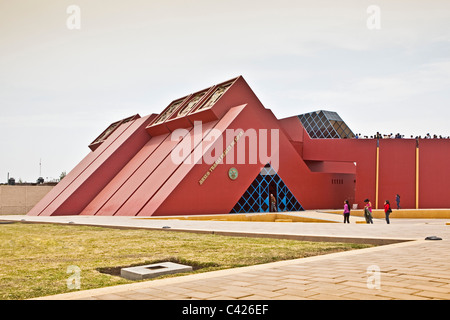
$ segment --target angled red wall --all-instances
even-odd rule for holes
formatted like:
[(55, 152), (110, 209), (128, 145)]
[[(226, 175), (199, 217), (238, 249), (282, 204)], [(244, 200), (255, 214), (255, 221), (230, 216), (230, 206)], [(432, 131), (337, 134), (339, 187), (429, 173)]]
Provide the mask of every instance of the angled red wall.
[[(171, 152), (169, 152), (166, 158), (162, 160), (151, 174), (127, 200), (116, 213), (116, 215), (137, 215), (148, 202), (167, 181), (176, 170), (180, 164), (174, 161), (171, 156)], [(195, 140), (201, 137), (195, 137), (196, 134), (201, 135), (212, 128), (216, 124), (216, 120), (203, 125), (203, 132), (196, 132), (191, 129), (183, 138), (179, 143), (185, 143), (185, 140)]]
[[(198, 183), (209, 170), (213, 164), (202, 161), (193, 166), (183, 165), (180, 169), (184, 174), (175, 176), (177, 179), (170, 182), (161, 192), (160, 198), (164, 194), (167, 199), (163, 202), (159, 201), (151, 201), (139, 214), (146, 215), (156, 208), (155, 215), (178, 215), (182, 212), (186, 212), (186, 214), (202, 214), (229, 213), (231, 209), (248, 187), (259, 172), (261, 164), (237, 164), (237, 161), (233, 160), (233, 164), (227, 164), (234, 151), (230, 151), (224, 161), (226, 162), (218, 164), (202, 184)], [(224, 120), (217, 129), (223, 132), (227, 129), (245, 129), (249, 126), (254, 127), (259, 118), (253, 117), (248, 117), (252, 114), (251, 109), (246, 106), (238, 106), (235, 108), (230, 109), (229, 113), (224, 116)], [(218, 140), (211, 144), (205, 143), (203, 151), (203, 155), (211, 149), (220, 150), (218, 153), (222, 153), (227, 146), (227, 142), (225, 138), (222, 140)], [(228, 169), (235, 166), (239, 173), (238, 179), (234, 181), (230, 180), (228, 176)], [(215, 158), (219, 158), (220, 154), (214, 154)], [(236, 144), (232, 149), (236, 151)], [(188, 169), (190, 174), (185, 174)], [(168, 187), (172, 190), (169, 194)], [(209, 137), (205, 137), (207, 142)]]
[[(143, 147), (124, 167), (86, 207), (81, 213), (83, 215), (114, 215), (116, 211), (120, 206), (142, 182), (151, 170), (151, 164), (148, 160), (152, 155), (156, 156), (158, 154), (158, 150), (165, 150), (161, 146), (166, 142), (167, 134), (164, 134), (157, 137), (151, 138)], [(123, 197), (123, 200), (114, 206), (115, 200), (111, 199), (115, 196), (117, 198)]]
[[(214, 171), (205, 181), (203, 185), (199, 185), (199, 181), (212, 165), (201, 160), (201, 165), (197, 162), (192, 162), (193, 157), (189, 157), (187, 161), (177, 167), (177, 169), (160, 189), (145, 205), (138, 213), (138, 215), (165, 215), (196, 214), (229, 213), (223, 209), (230, 202), (229, 197), (233, 194), (232, 190), (227, 189), (224, 184), (220, 183), (211, 185), (207, 180), (216, 175), (216, 170), (220, 171), (224, 165), (218, 165)], [(224, 132), (225, 129), (230, 128), (230, 124), (241, 113), (245, 106), (238, 106), (230, 109), (213, 128), (219, 132)], [(203, 130), (204, 135), (203, 140), (200, 145), (196, 146), (191, 155), (201, 149), (203, 155), (206, 150), (215, 145), (219, 145), (218, 141), (214, 143), (207, 133), (208, 130)], [(223, 150), (223, 143), (217, 150)], [(215, 191), (216, 188), (217, 194), (213, 195)]]

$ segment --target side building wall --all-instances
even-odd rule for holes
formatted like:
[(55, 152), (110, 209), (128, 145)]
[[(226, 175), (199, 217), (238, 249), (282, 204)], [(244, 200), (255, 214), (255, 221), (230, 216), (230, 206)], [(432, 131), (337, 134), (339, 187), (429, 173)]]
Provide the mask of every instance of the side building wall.
[[(396, 208), (395, 197), (398, 193), (401, 198), (400, 206), (405, 209), (450, 208), (450, 168), (448, 164), (450, 160), (450, 139), (419, 139), (417, 143), (415, 139), (380, 139), (378, 161), (377, 160), (377, 139), (304, 139), (303, 154), (305, 160), (314, 161), (347, 161), (356, 162), (356, 176), (355, 203), (362, 207), (365, 198), (369, 198), (374, 208), (383, 208), (384, 200), (389, 200), (392, 206)], [(374, 200), (378, 198), (378, 203)]]

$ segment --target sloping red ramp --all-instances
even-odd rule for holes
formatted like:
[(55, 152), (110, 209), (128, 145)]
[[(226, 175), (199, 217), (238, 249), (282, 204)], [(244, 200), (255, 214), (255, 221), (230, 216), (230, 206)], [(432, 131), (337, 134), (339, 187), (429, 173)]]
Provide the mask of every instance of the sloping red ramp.
[(151, 115), (122, 124), (95, 151), (90, 153), (57, 185), (27, 214), (32, 215), (68, 215), (79, 214), (84, 208), (105, 186), (148, 140), (148, 135), (145, 130), (148, 123), (154, 119), (156, 115)]

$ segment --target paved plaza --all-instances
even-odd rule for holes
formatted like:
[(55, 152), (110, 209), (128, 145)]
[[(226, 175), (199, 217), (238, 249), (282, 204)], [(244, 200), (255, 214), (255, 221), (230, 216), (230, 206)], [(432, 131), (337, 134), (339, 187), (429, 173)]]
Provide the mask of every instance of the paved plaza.
[[(391, 219), (391, 224), (387, 225), (383, 219), (374, 219), (374, 225), (356, 223), (360, 218), (352, 217), (352, 224), (334, 223), (301, 223), (174, 220), (141, 219), (125, 217), (67, 216), (44, 217), (16, 216), (0, 216), (0, 220), (105, 226), (124, 228), (146, 228), (160, 230), (211, 233), (227, 235), (268, 237), (320, 241), (337, 241), (380, 244), (376, 247), (266, 264), (183, 276), (90, 290), (80, 291), (40, 298), (41, 299), (90, 299), (151, 300), (198, 299), (215, 300), (220, 299), (259, 300), (277, 299), (284, 300), (298, 299), (319, 300), (340, 299), (351, 300), (396, 299), (407, 300), (450, 299), (450, 225), (448, 220), (426, 219)], [(341, 215), (323, 213), (310, 211), (303, 214), (341, 222)], [(424, 240), (430, 236), (438, 236), (443, 240)]]

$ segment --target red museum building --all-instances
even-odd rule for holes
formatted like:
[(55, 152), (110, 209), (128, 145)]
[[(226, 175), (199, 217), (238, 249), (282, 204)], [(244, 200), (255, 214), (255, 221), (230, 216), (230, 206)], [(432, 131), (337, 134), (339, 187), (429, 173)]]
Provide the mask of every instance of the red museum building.
[[(450, 139), (355, 139), (353, 133), (337, 113), (323, 110), (277, 120), (270, 109), (265, 108), (242, 77), (238, 77), (173, 101), (161, 113), (142, 117), (137, 115), (113, 123), (89, 146), (92, 151), (31, 210), (27, 215), (83, 215), (154, 216), (259, 212), (342, 208), (345, 198), (362, 208), (364, 199), (369, 198), (374, 208), (382, 208), (386, 199), (394, 203), (396, 194), (401, 194), (401, 208), (450, 208)], [(276, 200), (275, 208), (270, 208), (270, 193)]]

